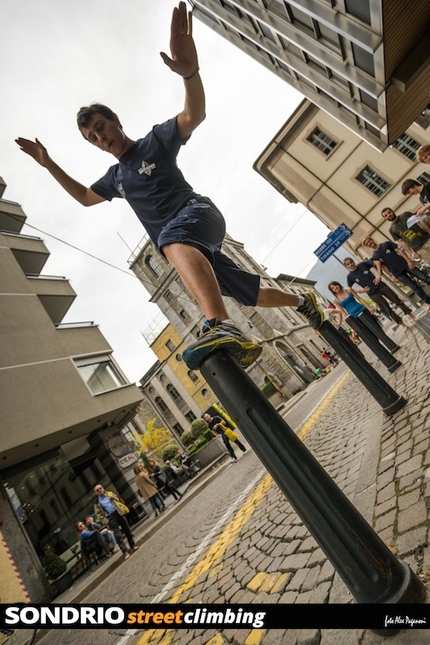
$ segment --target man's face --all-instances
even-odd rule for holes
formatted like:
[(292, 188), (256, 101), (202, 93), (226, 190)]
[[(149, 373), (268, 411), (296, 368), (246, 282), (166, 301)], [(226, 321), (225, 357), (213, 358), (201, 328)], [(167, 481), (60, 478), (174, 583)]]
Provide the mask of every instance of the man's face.
[(374, 248), (377, 246), (373, 239), (369, 237), (368, 237), (363, 240), (363, 246), (367, 247), (368, 248)]
[(104, 488), (100, 485), (96, 485), (94, 489), (94, 492), (99, 496), (103, 495), (105, 491), (104, 492)]
[(422, 154), (422, 161), (423, 163), (430, 164), (430, 150)]
[(420, 193), (420, 186), (411, 186), (407, 192), (407, 196), (410, 196), (415, 195)]
[(109, 152), (119, 159), (125, 151), (125, 145), (126, 139), (120, 123), (117, 117), (112, 121), (96, 112), (91, 118), (88, 126), (81, 128), (82, 134), (88, 141), (103, 151)]
[(387, 208), (382, 212), (382, 216), (386, 221), (390, 221), (391, 222), (396, 220), (397, 219), (395, 214), (393, 210), (389, 208)]
[(350, 271), (354, 271), (356, 267), (355, 262), (351, 259), (346, 259), (344, 262), (344, 266)]

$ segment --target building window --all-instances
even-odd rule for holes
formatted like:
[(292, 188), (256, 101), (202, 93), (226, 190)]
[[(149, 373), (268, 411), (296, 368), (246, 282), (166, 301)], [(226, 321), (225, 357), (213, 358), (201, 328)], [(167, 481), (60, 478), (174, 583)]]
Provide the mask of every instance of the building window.
[(366, 166), (356, 177), (356, 178), (361, 184), (378, 197), (381, 197), (391, 186), (391, 184), (378, 175), (370, 166)]
[(209, 398), (210, 394), (210, 391), (208, 389), (204, 388), (203, 388), (201, 392), (204, 398)]
[(347, 13), (364, 22), (369, 25), (371, 24), (370, 11), (370, 5), (369, 0), (344, 0), (345, 4), (345, 9)]
[(172, 384), (168, 384), (166, 388), (167, 391), (178, 407), (182, 406), (186, 403), (182, 397), (177, 390)]
[(188, 377), (192, 380), (190, 381), (195, 382), (198, 380), (198, 377), (193, 370), (188, 370), (187, 375), (188, 373)]
[(170, 338), (165, 344), (165, 345), (169, 351), (173, 352), (176, 346)]
[(196, 415), (191, 411), (190, 411), (184, 415), (187, 420), (191, 423), (196, 419)]
[(421, 143), (406, 133), (404, 133), (394, 142), (393, 147), (414, 162), (416, 158), (416, 150), (420, 147)]
[(156, 398), (155, 396), (155, 403), (159, 409), (163, 414), (170, 414), (170, 410), (164, 401), (161, 397), (157, 396)]
[(182, 427), (179, 423), (177, 423), (172, 426), (174, 431), (176, 432), (179, 437), (183, 434), (184, 431)]
[(378, 104), (377, 99), (362, 90), (359, 90), (360, 99), (362, 103), (368, 107), (373, 111), (377, 113), (378, 113)]
[(356, 67), (365, 72), (374, 78), (375, 74), (374, 60), (372, 54), (366, 50), (355, 43), (351, 41), (351, 46)]
[(158, 278), (164, 273), (164, 271), (161, 265), (155, 257), (150, 255), (146, 257), (145, 262), (146, 264), (154, 275)]
[(183, 360), (182, 354), (178, 353), (177, 353), (175, 357), (178, 362), (182, 362)]
[(307, 142), (308, 141), (322, 152), (325, 156), (329, 156), (336, 148), (339, 144), (328, 135), (323, 132), (318, 126), (312, 132), (307, 138)]
[(188, 312), (183, 309), (182, 308), (179, 312), (179, 317), (185, 322), (186, 322), (190, 321), (190, 317), (188, 313)]
[(425, 172), (418, 177), (417, 176), (417, 181), (418, 181), (424, 185), (430, 182), (430, 174)]
[(74, 361), (80, 375), (93, 394), (97, 394), (120, 387), (126, 384), (124, 379), (108, 356), (98, 356), (93, 358), (79, 359)]

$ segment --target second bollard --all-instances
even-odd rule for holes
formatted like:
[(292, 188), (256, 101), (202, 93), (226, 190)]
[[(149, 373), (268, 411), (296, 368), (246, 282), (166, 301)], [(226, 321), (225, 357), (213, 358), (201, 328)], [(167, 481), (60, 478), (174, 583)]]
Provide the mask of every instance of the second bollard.
[(361, 353), (350, 340), (346, 338), (329, 322), (326, 320), (318, 330), (321, 335), (331, 346), (381, 406), (386, 415), (392, 415), (406, 405), (407, 401), (396, 392), (364, 358)]
[(224, 351), (218, 350), (207, 356), (200, 366), (201, 373), (218, 397), (224, 407), (240, 428), (242, 433), (258, 456), (342, 578), (353, 596), (360, 603), (423, 603), (427, 592), (423, 584), (407, 564), (400, 562), (382, 541), (266, 398), (256, 385), (232, 357)]
[(390, 373), (394, 372), (402, 363), (397, 359), (380, 343), (378, 339), (362, 322), (359, 317), (356, 318), (350, 315), (345, 318), (346, 324), (354, 330), (369, 348), (387, 368)]

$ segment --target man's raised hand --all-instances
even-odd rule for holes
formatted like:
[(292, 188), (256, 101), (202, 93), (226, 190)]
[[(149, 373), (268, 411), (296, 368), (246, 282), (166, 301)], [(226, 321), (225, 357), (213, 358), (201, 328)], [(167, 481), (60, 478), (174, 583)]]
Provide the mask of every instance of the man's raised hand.
[(195, 72), (198, 67), (198, 58), (192, 34), (192, 16), (191, 12), (187, 13), (186, 2), (180, 2), (177, 8), (175, 7), (172, 15), (170, 44), (171, 58), (162, 51), (160, 54), (165, 64), (174, 72), (185, 78), (189, 77)]
[(22, 151), (30, 156), (38, 163), (45, 168), (50, 158), (47, 151), (45, 147), (36, 139), (33, 141), (23, 138), (17, 138), (15, 141)]

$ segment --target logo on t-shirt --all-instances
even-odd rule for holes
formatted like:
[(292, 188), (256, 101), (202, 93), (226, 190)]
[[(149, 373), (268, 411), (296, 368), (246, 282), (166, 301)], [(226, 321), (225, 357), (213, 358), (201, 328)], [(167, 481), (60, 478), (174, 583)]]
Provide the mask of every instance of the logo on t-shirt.
[(117, 187), (117, 189), (120, 194), (124, 199), (126, 198), (126, 194), (122, 184), (123, 183), (119, 183)]
[(152, 175), (152, 170), (156, 168), (156, 164), (155, 163), (149, 164), (145, 161), (142, 161), (141, 166), (138, 170), (138, 173), (142, 175), (143, 174), (150, 176)]

